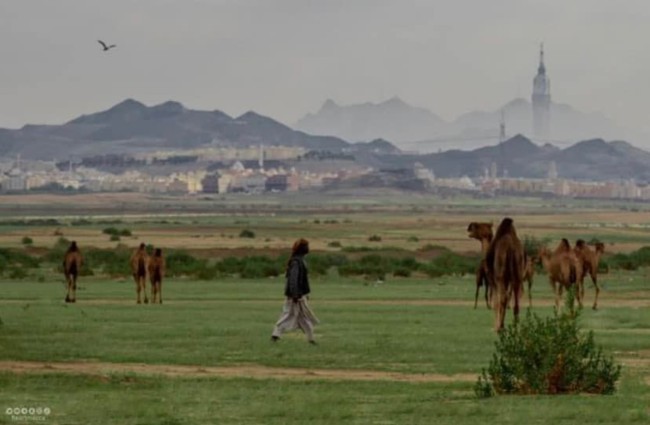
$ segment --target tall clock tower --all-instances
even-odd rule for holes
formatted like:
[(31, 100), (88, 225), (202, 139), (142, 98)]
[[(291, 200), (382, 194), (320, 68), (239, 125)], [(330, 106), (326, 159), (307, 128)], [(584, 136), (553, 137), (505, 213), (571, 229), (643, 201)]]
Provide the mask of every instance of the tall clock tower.
[(550, 117), (550, 108), (551, 104), (550, 89), (550, 80), (546, 73), (546, 68), (544, 62), (544, 50), (542, 45), (540, 49), (540, 59), (537, 74), (534, 78), (533, 83), (532, 103), (533, 113), (533, 136), (538, 139), (549, 139), (551, 134)]

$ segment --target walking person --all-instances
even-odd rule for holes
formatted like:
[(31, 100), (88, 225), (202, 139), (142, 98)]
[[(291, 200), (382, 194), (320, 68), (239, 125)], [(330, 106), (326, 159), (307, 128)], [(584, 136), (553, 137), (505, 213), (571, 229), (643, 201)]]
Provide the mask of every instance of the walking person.
[(303, 239), (299, 239), (294, 244), (292, 248), (292, 254), (287, 264), (286, 272), (285, 295), (286, 299), (284, 304), (282, 313), (274, 328), (271, 339), (274, 342), (280, 339), (282, 333), (299, 328), (304, 332), (310, 344), (316, 344), (313, 333), (314, 325), (320, 323), (307, 304), (307, 297), (310, 292), (308, 273), (304, 258), (309, 252), (309, 244), (307, 240)]

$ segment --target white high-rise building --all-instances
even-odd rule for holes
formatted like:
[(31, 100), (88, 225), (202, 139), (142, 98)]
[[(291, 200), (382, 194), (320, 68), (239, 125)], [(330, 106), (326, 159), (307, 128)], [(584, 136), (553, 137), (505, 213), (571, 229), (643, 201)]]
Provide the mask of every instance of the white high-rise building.
[(533, 136), (538, 139), (548, 140), (551, 134), (550, 109), (551, 104), (550, 89), (550, 80), (546, 74), (546, 70), (544, 62), (544, 50), (542, 45), (540, 49), (540, 60), (537, 73), (533, 82), (532, 104), (533, 112)]

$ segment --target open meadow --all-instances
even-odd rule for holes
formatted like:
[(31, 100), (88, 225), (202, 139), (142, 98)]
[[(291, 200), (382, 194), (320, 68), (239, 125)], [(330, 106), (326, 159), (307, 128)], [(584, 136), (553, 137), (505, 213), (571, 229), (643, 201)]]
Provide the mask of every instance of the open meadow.
[[(61, 239), (76, 240), (84, 253), (92, 248), (129, 251), (142, 242), (204, 259), (207, 268), (228, 257), (266, 256), (281, 262), (297, 237), (310, 239), (313, 259), (330, 253), (363, 263), (363, 256), (387, 256), (426, 265), (449, 252), (472, 259), (481, 251), (478, 241), (466, 237), (469, 221), (498, 221), (506, 214), (513, 217), (519, 234), (555, 244), (561, 238), (604, 241), (607, 261), (614, 264), (611, 254), (628, 254), (650, 244), (650, 215), (646, 205), (600, 205), (577, 201), (563, 206), (535, 200), (435, 200), (392, 194), (377, 198), (335, 197), (320, 205), (315, 200), (276, 197), (197, 200), (150, 199), (137, 204), (131, 194), (89, 198), (63, 197), (29, 198), (3, 197), (0, 207), (0, 247), (41, 259), (28, 273), (17, 273), (12, 265), (0, 270), (0, 423), (17, 423), (7, 408), (49, 408), (44, 424), (277, 424), (532, 423), (650, 423), (650, 268), (612, 269), (598, 277), (602, 289), (598, 310), (584, 309), (578, 319), (585, 330), (594, 330), (596, 342), (624, 368), (615, 395), (501, 396), (478, 400), (473, 389), (482, 368), (487, 367), (494, 350), (493, 312), (486, 309), (482, 297), (474, 310), (475, 277), (469, 272), (432, 273), (426, 266), (401, 275), (384, 268), (380, 273), (344, 273), (335, 266), (312, 276), (311, 306), (322, 323), (316, 327), (316, 346), (308, 345), (300, 331), (288, 334), (275, 344), (269, 338), (282, 306), (284, 278), (274, 275), (246, 278), (222, 268), (202, 279), (177, 273), (163, 281), (163, 305), (136, 305), (133, 279), (89, 264), (93, 272), (80, 277), (76, 304), (66, 304), (63, 277), (47, 255)], [(537, 270), (533, 287), (533, 312), (545, 316), (552, 315), (553, 296), (546, 275)], [(590, 306), (595, 292), (587, 278), (585, 306)], [(130, 232), (116, 239), (103, 231), (109, 227)], [(244, 229), (255, 235), (243, 238)]]

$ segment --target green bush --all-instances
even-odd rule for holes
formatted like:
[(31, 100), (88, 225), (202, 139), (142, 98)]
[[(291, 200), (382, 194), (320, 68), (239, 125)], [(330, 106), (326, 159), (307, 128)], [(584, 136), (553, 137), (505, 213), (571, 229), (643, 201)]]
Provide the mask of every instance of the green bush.
[(523, 244), (525, 253), (530, 257), (537, 256), (539, 252), (542, 247), (546, 247), (550, 242), (550, 238), (539, 239), (528, 235), (524, 236)]
[(415, 236), (411, 236), (406, 240), (409, 242), (419, 242), (419, 238)]
[(556, 394), (577, 393), (612, 394), (616, 389), (615, 385), (620, 376), (621, 366), (615, 364), (613, 358), (604, 356), (601, 348), (595, 345), (593, 332), (583, 333), (578, 322), (578, 315), (568, 312), (543, 319), (529, 311), (518, 324), (510, 324), (499, 334), (495, 352), (488, 368), (483, 370), (475, 386), (476, 396), (484, 397), (500, 394)]
[(110, 241), (120, 241), (120, 236), (116, 234), (114, 234), (110, 236)]
[(333, 241), (329, 243), (328, 242), (328, 247), (337, 248), (341, 248), (342, 246), (340, 242), (338, 241)]
[(26, 236), (22, 238), (21, 243), (24, 245), (32, 245), (33, 243), (33, 239), (29, 237)]
[(34, 269), (39, 267), (40, 263), (39, 259), (31, 256), (22, 251), (18, 250), (4, 248), (0, 248), (0, 271), (8, 268), (11, 266), (23, 269)]
[(23, 268), (19, 267), (11, 267), (13, 268), (9, 269), (8, 277), (11, 279), (19, 280), (24, 279), (28, 277), (28, 273)]
[(119, 231), (117, 228), (113, 227), (109, 227), (102, 230), (102, 233), (109, 235), (119, 235)]
[(132, 232), (128, 229), (121, 229), (121, 230), (114, 227), (108, 227), (110, 228), (106, 228), (101, 231), (105, 234), (113, 236), (132, 236)]
[(368, 238), (368, 241), (373, 242), (380, 242), (382, 240), (381, 236), (377, 235), (373, 235)]
[(207, 260), (198, 259), (183, 251), (173, 251), (166, 257), (167, 273), (170, 277), (179, 276), (196, 276), (196, 274), (207, 267)]
[(246, 229), (245, 229), (241, 231), (239, 235), (240, 238), (255, 238), (255, 234), (253, 231)]

